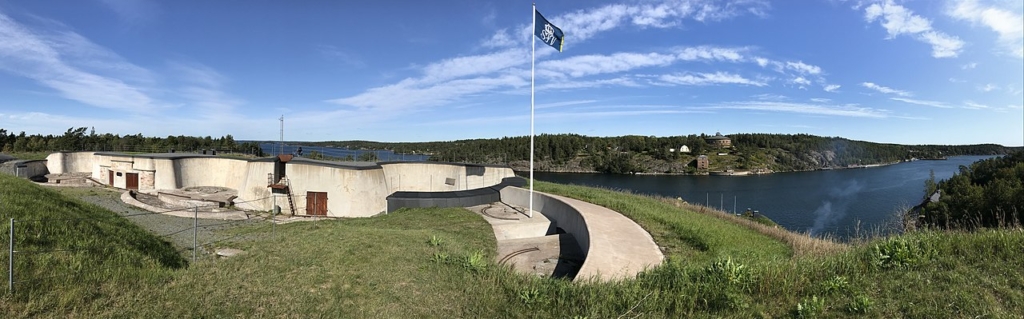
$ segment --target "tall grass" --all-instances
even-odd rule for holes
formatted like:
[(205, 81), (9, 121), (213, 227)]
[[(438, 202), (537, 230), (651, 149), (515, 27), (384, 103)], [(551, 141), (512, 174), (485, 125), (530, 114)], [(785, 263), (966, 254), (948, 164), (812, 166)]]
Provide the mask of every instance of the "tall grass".
[[(4, 226), (0, 232), (6, 247), (10, 236), (9, 219), (15, 219), (14, 295), (5, 291), (3, 297), (5, 301), (0, 307), (4, 313), (29, 316), (61, 312), (84, 307), (104, 307), (124, 293), (125, 287), (132, 287), (139, 283), (157, 283), (169, 280), (172, 270), (186, 267), (187, 263), (170, 244), (157, 238), (114, 213), (81, 201), (67, 198), (53, 191), (7, 175), (0, 175), (0, 213)], [(6, 266), (10, 261), (6, 248), (0, 260)], [(5, 286), (9, 278), (5, 270), (2, 278)]]
[[(224, 244), (244, 249), (247, 253), (227, 259), (204, 259), (188, 267), (169, 267), (155, 262), (133, 265), (121, 260), (130, 279), (95, 282), (66, 281), (49, 283), (27, 298), (5, 296), (0, 308), (6, 317), (288, 317), (541, 318), (844, 317), (860, 318), (1015, 317), (1024, 312), (1024, 231), (1017, 229), (983, 230), (975, 232), (923, 231), (861, 241), (842, 249), (798, 253), (785, 240), (712, 214), (702, 214), (660, 199), (582, 187), (540, 184), (537, 189), (592, 201), (624, 213), (648, 229), (669, 257), (666, 262), (631, 279), (609, 282), (587, 281), (579, 282), (522, 275), (494, 262), (496, 245), (491, 228), (481, 217), (460, 208), (405, 209), (380, 217), (278, 225), (278, 240), (241, 241)], [(66, 291), (93, 289), (99, 284), (106, 293), (59, 304), (52, 299)], [(76, 229), (89, 233), (104, 227)], [(41, 201), (75, 202), (60, 198)], [(40, 192), (16, 183), (15, 187)]]

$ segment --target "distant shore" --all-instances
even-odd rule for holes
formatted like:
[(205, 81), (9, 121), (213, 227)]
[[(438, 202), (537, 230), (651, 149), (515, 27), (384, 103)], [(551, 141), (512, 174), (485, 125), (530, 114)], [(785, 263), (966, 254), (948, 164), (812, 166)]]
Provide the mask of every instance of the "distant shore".
[[(750, 176), (774, 174), (778, 173), (801, 172), (848, 169), (871, 168), (882, 167), (892, 165), (918, 160), (945, 160), (945, 158), (940, 159), (916, 159), (905, 161), (897, 161), (882, 163), (859, 165), (853, 165), (799, 170), (777, 171), (766, 169), (760, 169), (752, 171), (746, 170), (699, 172), (694, 174), (681, 172), (677, 173), (653, 172), (638, 172), (625, 175), (637, 175), (658, 176), (662, 175), (671, 176)], [(611, 174), (590, 170), (581, 170), (577, 169), (573, 170), (543, 169), (535, 169), (534, 172), (557, 173), (582, 174)], [(518, 173), (528, 173), (528, 170), (521, 170), (517, 168), (512, 169)]]

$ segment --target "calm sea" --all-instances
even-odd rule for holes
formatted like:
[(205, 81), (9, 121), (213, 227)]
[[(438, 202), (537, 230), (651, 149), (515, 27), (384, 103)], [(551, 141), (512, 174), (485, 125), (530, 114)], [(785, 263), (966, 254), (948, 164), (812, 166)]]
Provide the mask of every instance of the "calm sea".
[(691, 203), (704, 204), (731, 212), (735, 210), (741, 212), (748, 208), (756, 210), (790, 230), (846, 239), (861, 233), (883, 230), (899, 210), (920, 203), (924, 195), (924, 183), (932, 170), (937, 180), (951, 177), (960, 167), (991, 156), (960, 156), (938, 161), (915, 161), (880, 167), (853, 169), (785, 173), (757, 176), (671, 176), (551, 173), (535, 172), (535, 177), (539, 180), (567, 184), (575, 184), (633, 191), (639, 193), (681, 198)]

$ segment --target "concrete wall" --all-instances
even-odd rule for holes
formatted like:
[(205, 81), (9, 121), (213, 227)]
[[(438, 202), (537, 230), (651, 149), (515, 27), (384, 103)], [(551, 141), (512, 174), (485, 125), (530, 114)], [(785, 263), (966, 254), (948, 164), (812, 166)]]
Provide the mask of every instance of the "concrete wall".
[[(515, 176), (511, 168), (447, 163), (419, 162), (383, 163), (379, 165), (351, 165), (294, 161), (287, 164), (286, 171), (298, 214), (305, 214), (307, 192), (328, 192), (328, 216), (345, 217), (363, 217), (377, 215), (387, 210), (387, 196), (398, 191), (453, 191), (484, 188), (500, 184), (504, 178)], [(166, 154), (136, 155), (109, 153), (77, 152), (50, 154), (46, 163), (47, 169), (52, 173), (89, 172), (94, 179), (108, 184), (109, 171), (115, 172), (113, 187), (126, 188), (126, 173), (139, 173), (139, 190), (177, 189), (198, 186), (215, 186), (237, 190), (236, 207), (253, 210), (272, 210), (274, 201), (287, 212), (287, 199), (283, 194), (275, 198), (268, 187), (267, 174), (274, 172), (274, 162), (263, 160), (249, 161), (222, 157)]]
[[(590, 253), (590, 234), (586, 221), (579, 211), (570, 205), (544, 193), (534, 192), (534, 211), (542, 214), (552, 222), (554, 227), (560, 228), (566, 232), (573, 235), (578, 243), (583, 254), (586, 256)], [(528, 208), (529, 206), (529, 190), (517, 187), (505, 187), (500, 190), (501, 197), (501, 201), (507, 204)]]
[(98, 174), (97, 159), (94, 152), (60, 152), (47, 155), (47, 167), (50, 173), (57, 174), (79, 172), (88, 172)]
[(236, 189), (238, 196), (235, 201), (236, 207), (251, 210), (272, 210), (273, 206), (273, 200), (271, 197), (271, 192), (268, 186), (267, 174), (273, 172), (274, 166), (274, 162), (266, 161), (264, 162), (254, 161), (246, 163), (246, 172), (245, 176)]
[(387, 180), (388, 194), (403, 191), (423, 192), (454, 191), (483, 188), (499, 184), (503, 178), (515, 176), (513, 170), (507, 167), (501, 167), (447, 163), (423, 162), (398, 162), (394, 163), (381, 163)]
[(178, 188), (201, 186), (215, 186), (236, 189), (240, 186), (247, 177), (248, 161), (239, 159), (226, 158), (220, 157), (192, 157), (188, 158), (181, 158), (173, 160), (174, 171), (177, 173), (176, 180)]
[[(286, 169), (289, 184), (294, 196), (297, 214), (305, 214), (307, 192), (327, 192), (328, 198), (327, 202), (328, 216), (343, 217), (367, 217), (376, 215), (386, 211), (386, 197), (390, 194), (385, 185), (384, 170), (378, 168), (372, 169), (360, 169), (311, 164), (289, 164)], [(278, 203), (284, 211), (288, 209), (286, 203)]]
[(28, 161), (22, 160), (13, 160), (15, 161), (10, 161), (0, 164), (0, 173), (8, 174), (22, 178), (31, 178), (48, 174), (47, 161), (45, 160), (32, 160)]

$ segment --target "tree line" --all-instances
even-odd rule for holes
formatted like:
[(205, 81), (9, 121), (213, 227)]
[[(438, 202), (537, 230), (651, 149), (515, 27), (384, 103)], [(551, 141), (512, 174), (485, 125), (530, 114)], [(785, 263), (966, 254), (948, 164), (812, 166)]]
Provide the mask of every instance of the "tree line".
[[(690, 160), (697, 155), (724, 152), (738, 156), (741, 168), (768, 168), (777, 171), (807, 170), (887, 163), (913, 159), (935, 159), (960, 155), (991, 155), (1006, 154), (1010, 148), (995, 144), (959, 145), (904, 145), (866, 142), (837, 137), (824, 137), (805, 134), (755, 134), (728, 134), (733, 146), (725, 151), (708, 143), (706, 134), (662, 137), (630, 135), (615, 137), (593, 137), (574, 134), (542, 134), (535, 137), (535, 155), (537, 161), (557, 165), (576, 160), (585, 168), (600, 172), (619, 173), (643, 172), (645, 162), (652, 161), (674, 162), (681, 159)], [(337, 141), (308, 143), (312, 145), (367, 150), (390, 150), (397, 153), (418, 154), (429, 154), (432, 161), (461, 161), (491, 164), (503, 164), (529, 160), (529, 136), (476, 139), (431, 142), (393, 143), (362, 141)], [(690, 149), (689, 153), (678, 152), (683, 145)]]
[(926, 183), (926, 194), (930, 195), (938, 192), (938, 201), (927, 200), (919, 217), (925, 225), (943, 228), (963, 228), (986, 227), (1019, 226), (1024, 222), (1024, 151), (1017, 151), (1005, 156), (978, 161), (968, 166), (960, 166), (959, 171), (950, 178), (936, 183), (933, 175)]
[(79, 127), (68, 129), (63, 135), (29, 135), (22, 131), (18, 135), (0, 127), (0, 149), (4, 153), (32, 152), (79, 151), (104, 151), (158, 153), (169, 152), (199, 152), (203, 150), (216, 150), (224, 152), (243, 153), (259, 156), (265, 155), (257, 142), (248, 142), (238, 143), (230, 134), (216, 138), (209, 136), (204, 137), (180, 136), (154, 137), (146, 137), (141, 134), (123, 136), (109, 133), (97, 134), (94, 128)]

